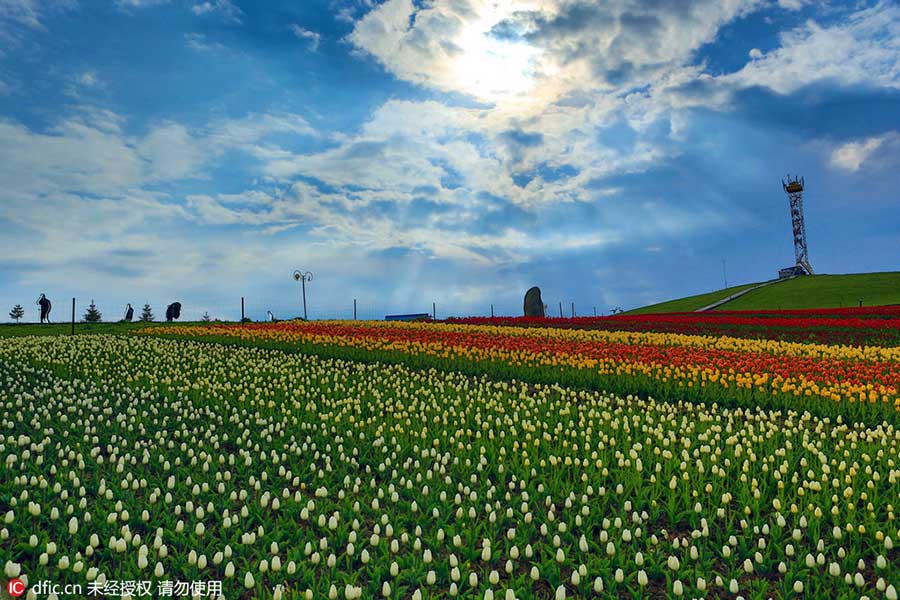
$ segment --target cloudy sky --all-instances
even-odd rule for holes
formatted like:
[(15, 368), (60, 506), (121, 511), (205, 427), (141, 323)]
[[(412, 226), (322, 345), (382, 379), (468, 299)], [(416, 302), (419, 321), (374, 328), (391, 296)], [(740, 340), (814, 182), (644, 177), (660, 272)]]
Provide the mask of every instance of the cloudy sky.
[(68, 298), (95, 299), (111, 318), (126, 303), (183, 301), (187, 315), (235, 316), (244, 295), (252, 316), (296, 314), (300, 289), (289, 277), (296, 267), (314, 272), (308, 291), (313, 316), (348, 316), (355, 296), (362, 316), (380, 316), (388, 310), (427, 311), (437, 301), (439, 315), (519, 310), (526, 287), (540, 284), (547, 304), (573, 303), (583, 315), (722, 288), (724, 259), (730, 284), (768, 279), (793, 260), (787, 204), (780, 181), (787, 172), (805, 176), (810, 261), (819, 273), (900, 270), (900, 6), (895, 1), (723, 0), (321, 0), (251, 2), (247, 0), (0, 0), (0, 303), (33, 309), (36, 296), (45, 291), (60, 307)]

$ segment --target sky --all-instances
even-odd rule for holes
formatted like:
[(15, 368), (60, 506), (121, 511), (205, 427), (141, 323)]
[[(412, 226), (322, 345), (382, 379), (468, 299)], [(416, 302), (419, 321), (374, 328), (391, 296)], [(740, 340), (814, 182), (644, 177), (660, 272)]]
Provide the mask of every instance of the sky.
[(0, 309), (21, 302), (34, 320), (38, 294), (46, 292), (60, 321), (74, 296), (82, 309), (93, 298), (108, 319), (117, 318), (127, 302), (163, 313), (167, 302), (182, 301), (185, 317), (235, 318), (245, 296), (248, 316), (288, 318), (302, 313), (294, 269), (313, 272), (307, 291), (310, 317), (347, 318), (357, 298), (360, 317), (379, 318), (389, 312), (430, 312), (434, 302), (438, 316), (519, 313), (525, 290), (538, 284), (550, 309), (601, 314), (741, 283), (767, 280), (794, 261), (788, 206), (780, 181), (788, 174), (803, 175), (810, 262), (818, 274), (900, 270), (900, 5), (894, 1), (722, 0), (280, 0), (0, 0)]

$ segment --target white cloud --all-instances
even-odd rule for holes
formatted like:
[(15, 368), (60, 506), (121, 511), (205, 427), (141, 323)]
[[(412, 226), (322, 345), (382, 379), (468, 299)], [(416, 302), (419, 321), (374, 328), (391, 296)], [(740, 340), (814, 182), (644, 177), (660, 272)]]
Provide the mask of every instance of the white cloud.
[(0, 20), (18, 23), (33, 28), (38, 28), (42, 27), (40, 20), (41, 9), (40, 8), (40, 3), (35, 0), (0, 0)]
[(214, 42), (208, 41), (207, 35), (200, 33), (187, 33), (183, 36), (188, 47), (199, 52), (220, 52), (226, 50), (226, 47), (222, 44), (218, 42)]
[(587, 250), (600, 250), (626, 243), (651, 244), (666, 236), (679, 237), (697, 228), (724, 225), (725, 219), (713, 210), (672, 207), (661, 203), (645, 202), (627, 206), (626, 218), (597, 223), (586, 229), (562, 230), (549, 229), (536, 231), (510, 224), (489, 231), (479, 232), (470, 228), (491, 211), (470, 197), (468, 204), (461, 204), (452, 211), (433, 215), (407, 214), (402, 208), (387, 216), (367, 209), (370, 205), (365, 194), (349, 194), (343, 191), (324, 192), (307, 183), (297, 182), (288, 189), (272, 194), (262, 194), (257, 191), (238, 195), (192, 196), (187, 200), (189, 208), (200, 222), (209, 225), (251, 226), (268, 234), (300, 226), (308, 228), (304, 236), (312, 246), (321, 245), (336, 252), (343, 250), (367, 254), (401, 247), (431, 257), (457, 261), (472, 266), (522, 263), (556, 253)]
[(170, 1), (168, 0), (116, 0), (116, 2), (120, 7), (133, 8), (142, 8), (154, 6), (167, 3)]
[[(900, 82), (900, 6), (886, 1), (848, 14), (844, 19), (826, 27), (812, 21), (782, 34), (780, 47), (766, 53), (755, 47), (749, 51), (750, 60), (740, 71), (716, 78), (706, 73), (704, 64), (694, 64), (696, 50), (715, 39), (721, 27), (739, 17), (772, 5), (764, 0), (692, 0), (676, 3), (645, 3), (623, 0), (595, 3), (561, 0), (522, 0), (518, 2), (494, 2), (490, 0), (417, 4), (410, 0), (386, 0), (359, 19), (347, 39), (361, 51), (373, 57), (397, 78), (444, 92), (462, 93), (487, 103), (492, 112), (527, 119), (548, 112), (561, 102), (589, 105), (604, 104), (606, 110), (620, 109), (627, 96), (631, 120), (649, 122), (672, 113), (671, 109), (700, 104), (718, 108), (726, 107), (729, 95), (736, 88), (763, 85), (785, 94), (813, 82), (832, 79), (842, 83), (897, 87)], [(690, 96), (679, 91), (679, 87), (707, 80), (707, 92)], [(791, 0), (782, 7), (794, 10), (802, 0)]]
[[(463, 233), (490, 212), (492, 199), (501, 198), (532, 214), (565, 202), (595, 203), (620, 192), (596, 184), (613, 175), (640, 172), (668, 158), (673, 147), (646, 133), (660, 120), (670, 121), (670, 139), (677, 139), (686, 126), (682, 107), (699, 104), (724, 108), (733, 89), (752, 84), (748, 74), (759, 62), (790, 60), (807, 43), (805, 34), (792, 32), (783, 37), (784, 48), (766, 54), (754, 47), (743, 73), (716, 78), (704, 73), (705, 65), (692, 64), (696, 50), (714, 39), (722, 25), (770, 3), (761, 0), (697, 1), (650, 10), (624, 0), (600, 4), (547, 0), (524, 0), (516, 4), (473, 0), (466, 2), (414, 4), (411, 0), (387, 0), (358, 20), (348, 40), (399, 78), (440, 91), (466, 94), (484, 102), (477, 107), (453, 105), (438, 101), (387, 101), (355, 132), (334, 137), (337, 144), (324, 150), (300, 154), (246, 140), (240, 144), (263, 162), (263, 173), (291, 190), (282, 194), (203, 195), (190, 198), (191, 209), (202, 223), (253, 226), (270, 233), (304, 225), (321, 237), (378, 249), (401, 246), (463, 261), (518, 260), (528, 256), (531, 248), (546, 251), (568, 247), (566, 240), (540, 235), (542, 241), (515, 229), (478, 235)], [(730, 216), (648, 201), (633, 209), (640, 212), (641, 227), (630, 233), (636, 239), (683, 235), (703, 223), (724, 224)], [(860, 11), (839, 28), (848, 28), (855, 39), (882, 36), (884, 4), (873, 11)], [(579, 248), (619, 243), (621, 232), (599, 230), (591, 235), (570, 231), (566, 237)], [(401, 215), (424, 196), (432, 203), (453, 208), (407, 220)], [(616, 123), (632, 128), (635, 140), (624, 146), (608, 128)], [(698, 81), (708, 84), (709, 92), (691, 97), (679, 90)], [(327, 193), (296, 180), (300, 177), (321, 181), (336, 191)], [(378, 215), (380, 205), (390, 205), (400, 216)], [(828, 74), (813, 68), (810, 79)], [(297, 132), (307, 135), (305, 121)]]
[(79, 105), (74, 108), (77, 115), (75, 119), (85, 123), (94, 128), (106, 133), (117, 134), (122, 134), (122, 127), (126, 121), (124, 117), (110, 110), (90, 105)]
[(846, 143), (834, 148), (831, 154), (830, 163), (834, 166), (850, 172), (858, 171), (866, 163), (871, 162), (875, 155), (876, 151), (890, 146), (890, 154), (896, 152), (900, 143), (900, 133), (892, 132), (884, 135)]
[(884, 2), (851, 14), (846, 18), (831, 26), (821, 26), (811, 19), (796, 29), (781, 34), (781, 47), (756, 57), (738, 72), (721, 78), (722, 82), (742, 86), (764, 86), (784, 94), (818, 81), (833, 80), (846, 85), (856, 84), (900, 88), (900, 4)]
[(139, 156), (153, 166), (152, 179), (167, 180), (177, 180), (196, 177), (200, 168), (206, 163), (209, 158), (208, 150), (202, 148), (201, 143), (192, 136), (188, 132), (181, 124), (169, 123), (155, 128), (136, 145), (136, 150)]
[(651, 83), (670, 67), (684, 64), (701, 45), (713, 40), (722, 25), (763, 5), (761, 0), (696, 0), (673, 4), (639, 3), (622, 0), (594, 4), (556, 0), (527, 0), (499, 3), (488, 0), (428, 4), (420, 8), (410, 0), (388, 0), (358, 20), (348, 40), (374, 57), (398, 78), (444, 91), (457, 92), (499, 104), (525, 103), (544, 105), (574, 90), (614, 92), (630, 86)]
[(101, 82), (95, 71), (85, 71), (79, 75), (77, 79), (80, 84), (89, 87), (95, 87), (101, 85)]
[[(11, 120), (0, 120), (0, 179), (3, 183), (4, 219), (13, 226), (1, 232), (8, 266), (29, 265), (29, 269), (17, 271), (16, 279), (22, 286), (55, 280), (71, 282), (71, 287), (118, 289), (127, 280), (130, 294), (142, 286), (156, 294), (190, 287), (216, 289), (227, 276), (249, 275), (266, 255), (265, 245), (254, 239), (240, 248), (232, 248), (233, 236), (208, 244), (194, 236), (185, 237), (176, 231), (201, 217), (208, 222), (227, 223), (227, 218), (203, 211), (202, 206), (152, 190), (156, 184), (204, 176), (204, 170), (228, 148), (250, 153), (275, 132), (308, 132), (312, 130), (301, 117), (289, 114), (251, 114), (239, 119), (221, 120), (192, 131), (175, 122), (159, 123), (140, 136), (125, 133), (126, 120), (117, 113), (91, 106), (76, 106), (74, 112), (46, 131), (37, 131)], [(239, 207), (254, 206), (259, 210), (282, 201), (279, 196), (251, 190), (243, 194), (222, 195), (217, 201)], [(271, 222), (260, 220), (260, 226), (271, 226)]]
[(268, 137), (274, 134), (312, 135), (314, 131), (302, 117), (288, 113), (274, 114), (250, 114), (240, 118), (220, 120), (193, 131), (175, 122), (158, 123), (140, 137), (123, 133), (124, 118), (110, 110), (84, 105), (76, 107), (75, 113), (45, 132), (34, 131), (14, 121), (0, 120), (0, 180), (4, 181), (5, 189), (24, 193), (45, 194), (57, 191), (98, 195), (116, 195), (153, 183), (205, 177), (204, 168), (228, 150), (234, 149), (250, 154), (265, 151)]
[(138, 9), (150, 7), (168, 3), (170, 0), (116, 0), (117, 5), (123, 8), (136, 8)]
[(329, 4), (329, 8), (335, 15), (335, 19), (340, 22), (353, 23), (361, 12), (365, 12), (372, 9), (377, 3), (377, 0), (332, 0)]
[(127, 141), (118, 135), (96, 128), (78, 118), (63, 122), (47, 133), (37, 133), (11, 121), (0, 121), (0, 176), (7, 190), (43, 194), (58, 190), (68, 190), (103, 194), (120, 190), (138, 183), (142, 180), (145, 167)]
[[(492, 82), (491, 77), (524, 79), (526, 70), (530, 69), (528, 57), (523, 57), (516, 51), (528, 45), (495, 43), (486, 35), (491, 26), (513, 13), (511, 8), (491, 7), (479, 1), (475, 7), (464, 3), (435, 3), (418, 10), (411, 0), (388, 0), (367, 14), (356, 23), (348, 39), (360, 49), (372, 55), (397, 77), (444, 91), (456, 91), (481, 97), (490, 96)], [(469, 56), (481, 60), (480, 66), (469, 60)], [(528, 9), (537, 5), (526, 3), (521, 8)]]
[(243, 13), (239, 7), (229, 0), (209, 0), (193, 5), (191, 9), (194, 14), (198, 16), (216, 14), (229, 21), (240, 24)]
[(319, 133), (300, 115), (281, 113), (268, 113), (262, 114), (252, 113), (238, 119), (226, 119), (214, 122), (210, 136), (216, 143), (234, 146), (249, 145), (271, 134), (291, 134), (301, 136), (313, 136)]
[[(379, 107), (356, 135), (347, 136), (340, 145), (322, 152), (274, 158), (266, 163), (265, 171), (268, 175), (285, 180), (301, 175), (312, 177), (337, 187), (365, 188), (369, 193), (394, 194), (396, 201), (407, 202), (416, 189), (428, 186), (436, 190), (430, 194), (435, 201), (453, 204), (472, 203), (471, 198), (479, 193), (487, 193), (526, 207), (578, 200), (589, 201), (603, 194), (587, 190), (585, 184), (593, 179), (641, 168), (664, 157), (660, 149), (645, 143), (638, 143), (626, 153), (607, 145), (598, 133), (617, 116), (606, 104), (581, 108), (557, 106), (524, 122), (501, 111), (447, 106), (436, 101), (418, 102), (392, 100)], [(515, 184), (514, 174), (532, 171), (542, 165), (567, 168), (578, 172), (551, 182), (537, 175), (524, 187)], [(448, 189), (442, 183), (447, 177), (458, 178), (459, 189)]]
[(46, 16), (69, 10), (77, 6), (76, 0), (0, 0), (0, 58), (10, 48), (18, 47), (26, 39), (36, 31), (45, 31), (43, 20)]
[(291, 32), (298, 38), (307, 41), (311, 50), (316, 51), (318, 48), (321, 40), (321, 36), (319, 33), (308, 30), (295, 23), (290, 26)]
[[(763, 5), (762, 0), (694, 0), (683, 3), (646, 6), (626, 0), (598, 3), (543, 0), (498, 3), (490, 0), (418, 4), (408, 0), (386, 0), (358, 20), (347, 39), (399, 78), (437, 90), (465, 94), (486, 103), (482, 108), (451, 107), (439, 102), (386, 102), (355, 136), (327, 152), (275, 159), (267, 165), (267, 174), (283, 178), (301, 174), (317, 178), (336, 186), (347, 185), (407, 195), (418, 186), (434, 186), (437, 200), (455, 204), (463, 194), (445, 190), (441, 184), (448, 167), (461, 178), (466, 197), (486, 192), (527, 208), (560, 202), (595, 200), (605, 192), (590, 189), (589, 183), (614, 174), (638, 171), (666, 157), (667, 151), (654, 139), (642, 139), (641, 133), (662, 119), (678, 120), (672, 109), (686, 104), (720, 102), (724, 91), (701, 100), (681, 98), (667, 91), (703, 76), (702, 67), (689, 65), (697, 48), (713, 40), (722, 25)], [(603, 131), (618, 120), (635, 129), (638, 141), (625, 150)], [(556, 178), (537, 175), (523, 185), (515, 180), (543, 168), (566, 168), (575, 175)]]
[(64, 88), (67, 95), (77, 98), (81, 97), (84, 93), (88, 93), (104, 89), (106, 85), (96, 72), (92, 70), (87, 70), (72, 75), (69, 82)]

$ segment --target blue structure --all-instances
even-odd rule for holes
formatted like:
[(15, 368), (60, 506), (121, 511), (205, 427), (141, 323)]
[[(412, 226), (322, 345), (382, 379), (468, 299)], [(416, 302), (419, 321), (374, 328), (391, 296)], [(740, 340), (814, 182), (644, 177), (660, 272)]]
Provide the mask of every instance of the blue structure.
[(416, 313), (414, 314), (408, 314), (388, 315), (384, 316), (386, 321), (411, 321), (430, 320), (431, 315), (427, 313)]

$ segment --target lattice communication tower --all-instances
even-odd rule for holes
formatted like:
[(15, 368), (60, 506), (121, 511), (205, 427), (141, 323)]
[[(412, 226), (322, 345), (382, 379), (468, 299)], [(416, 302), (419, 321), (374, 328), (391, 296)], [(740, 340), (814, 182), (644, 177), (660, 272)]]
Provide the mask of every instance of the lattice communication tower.
[(795, 256), (795, 269), (798, 274), (814, 275), (814, 272), (809, 261), (804, 218), (803, 203), (804, 181), (802, 177), (794, 177), (788, 176), (787, 181), (782, 180), (783, 189), (787, 193), (789, 200), (793, 233)]

